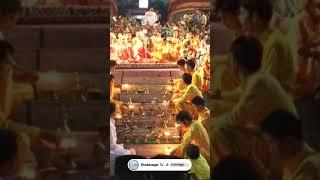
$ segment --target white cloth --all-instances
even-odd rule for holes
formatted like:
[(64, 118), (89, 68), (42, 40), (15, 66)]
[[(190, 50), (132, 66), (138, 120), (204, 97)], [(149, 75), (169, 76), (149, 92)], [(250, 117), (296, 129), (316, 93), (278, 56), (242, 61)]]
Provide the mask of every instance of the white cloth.
[(110, 119), (110, 175), (113, 176), (114, 176), (115, 165), (115, 161), (118, 156), (129, 155), (131, 154), (130, 150), (124, 149), (123, 144), (117, 144), (117, 135), (116, 131), (115, 120), (111, 118)]
[(157, 14), (155, 12), (151, 11), (147, 11), (145, 14), (145, 18), (146, 24), (147, 25), (153, 26), (154, 24), (157, 20)]

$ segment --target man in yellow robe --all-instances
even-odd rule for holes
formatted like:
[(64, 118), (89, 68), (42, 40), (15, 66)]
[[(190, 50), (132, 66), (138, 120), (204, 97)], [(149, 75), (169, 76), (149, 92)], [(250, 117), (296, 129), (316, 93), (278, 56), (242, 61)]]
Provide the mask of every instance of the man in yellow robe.
[[(214, 155), (212, 160), (214, 163), (218, 161), (229, 154), (235, 153), (254, 159), (264, 171), (272, 177), (271, 179), (277, 179), (281, 173), (277, 172), (276, 163), (273, 163), (267, 159), (278, 159), (272, 155), (272, 147), (268, 146), (269, 143), (259, 133), (255, 131), (269, 114), (274, 111), (280, 109), (286, 110), (297, 116), (297, 114), (294, 103), (290, 97), (281, 86), (279, 82), (274, 77), (269, 74), (259, 72), (261, 64), (263, 48), (261, 44), (256, 38), (248, 37), (238, 37), (233, 43), (231, 48), (232, 56), (232, 66), (233, 72), (239, 76), (241, 81), (241, 86), (243, 93), (238, 103), (234, 106), (232, 110), (218, 117), (213, 117), (211, 123), (210, 135), (211, 139), (211, 154)], [(213, 115), (215, 112), (215, 108), (213, 108)]]
[[(179, 79), (174, 79), (173, 82), (173, 89), (174, 93), (172, 97), (172, 99), (176, 99), (182, 96), (184, 93), (186, 89), (186, 87), (182, 79), (181, 78)], [(180, 59), (177, 63), (178, 66), (180, 71), (183, 73), (186, 73), (185, 62), (186, 64), (185, 59)]]
[(201, 123), (209, 134), (210, 130), (210, 110), (205, 106), (205, 102), (204, 99), (198, 96), (192, 99), (192, 103), (197, 112), (198, 117), (197, 121)]
[[(261, 71), (272, 75), (279, 81), (281, 85), (288, 93), (292, 94), (295, 86), (297, 71), (297, 66), (296, 57), (288, 41), (288, 39), (279, 32), (271, 28), (270, 24), (273, 16), (273, 6), (271, 0), (264, 0), (257, 4), (255, 0), (250, 0), (242, 6), (244, 10), (248, 12), (252, 16), (249, 16), (244, 20), (245, 28), (248, 34), (259, 39), (262, 44), (263, 48), (263, 56), (261, 64)], [(259, 9), (264, 9), (265, 13), (260, 13)]]
[(192, 76), (192, 84), (196, 86), (200, 91), (202, 90), (203, 80), (200, 73), (196, 70), (196, 67), (195, 60), (189, 60), (185, 63), (187, 64), (187, 68), (188, 74), (189, 72)]
[(175, 105), (176, 109), (177, 112), (183, 110), (188, 110), (191, 112), (192, 110), (190, 109), (192, 109), (190, 105), (191, 105), (190, 103), (194, 97), (198, 96), (203, 97), (201, 92), (196, 86), (191, 83), (192, 81), (192, 75), (187, 73), (183, 74), (182, 78), (187, 88), (183, 95), (179, 98), (176, 99), (172, 99), (172, 101)]
[(320, 154), (314, 150), (304, 141), (302, 129), (302, 121), (293, 114), (289, 112), (281, 110), (278, 110), (271, 113), (265, 120), (261, 125), (262, 130), (275, 144), (278, 150), (274, 152), (279, 152), (279, 157), (282, 162), (283, 166), (282, 170), (283, 174), (282, 180), (316, 180), (320, 179)]
[(202, 125), (202, 124), (197, 121), (193, 121), (191, 116), (188, 112), (184, 111), (182, 111), (177, 114), (176, 119), (177, 123), (179, 123), (186, 132), (183, 136), (183, 139), (179, 146), (170, 153), (173, 155), (177, 155), (175, 156), (183, 157), (185, 156), (186, 148), (189, 144), (193, 144), (199, 147), (201, 155), (209, 162), (210, 156), (209, 141), (209, 137), (205, 129)]

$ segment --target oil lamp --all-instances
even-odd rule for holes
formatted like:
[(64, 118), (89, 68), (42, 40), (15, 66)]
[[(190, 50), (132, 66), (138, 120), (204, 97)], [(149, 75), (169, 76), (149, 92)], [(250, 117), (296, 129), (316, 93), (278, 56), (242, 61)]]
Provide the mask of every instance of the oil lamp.
[(166, 139), (166, 143), (169, 143), (169, 136), (171, 135), (169, 131), (170, 130), (165, 130), (164, 135)]
[(122, 115), (118, 113), (117, 115), (116, 113), (116, 119), (121, 119), (122, 117)]
[(129, 104), (129, 106), (128, 106), (130, 110), (133, 110), (134, 109), (134, 105), (133, 104)]
[(125, 90), (128, 94), (128, 92), (130, 89), (130, 85), (128, 84), (123, 84), (122, 86), (122, 90)]
[(166, 107), (167, 106), (169, 105), (169, 102), (165, 100), (162, 102), (162, 105)]
[(164, 149), (165, 155), (170, 155), (172, 151), (172, 148), (171, 147), (167, 147)]
[(170, 92), (173, 91), (173, 87), (171, 85), (167, 85), (169, 86), (166, 86), (166, 90)]

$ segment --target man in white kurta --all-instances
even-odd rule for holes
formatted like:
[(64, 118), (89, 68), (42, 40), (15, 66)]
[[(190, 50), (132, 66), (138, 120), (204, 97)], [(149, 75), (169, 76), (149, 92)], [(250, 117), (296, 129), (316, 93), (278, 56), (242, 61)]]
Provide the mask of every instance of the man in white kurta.
[(135, 154), (135, 150), (133, 149), (125, 149), (123, 146), (123, 144), (117, 144), (117, 135), (114, 117), (115, 117), (116, 112), (115, 105), (116, 104), (112, 103), (110, 105), (110, 117), (111, 115), (110, 122), (110, 175), (114, 177), (115, 161), (117, 157), (126, 155)]

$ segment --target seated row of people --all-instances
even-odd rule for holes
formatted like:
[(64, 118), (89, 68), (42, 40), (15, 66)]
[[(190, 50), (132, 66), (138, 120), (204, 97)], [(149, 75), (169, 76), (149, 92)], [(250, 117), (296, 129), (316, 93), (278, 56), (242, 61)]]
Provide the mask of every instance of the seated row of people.
[(276, 78), (268, 73), (260, 71), (262, 65), (263, 55), (263, 47), (259, 40), (253, 37), (245, 36), (240, 36), (231, 44), (231, 71), (240, 78), (240, 86), (243, 92), (239, 99), (231, 109), (231, 110), (220, 114), (216, 111), (217, 106), (213, 107), (213, 116), (211, 122), (210, 134), (211, 152), (210, 156), (213, 167), (217, 166), (223, 159), (233, 154), (239, 155), (248, 159), (254, 162), (262, 176), (269, 179), (281, 179), (285, 180), (306, 179), (318, 179), (320, 164), (316, 162), (319, 161), (319, 156), (303, 142), (301, 121), (298, 114), (295, 106), (293, 100)]

